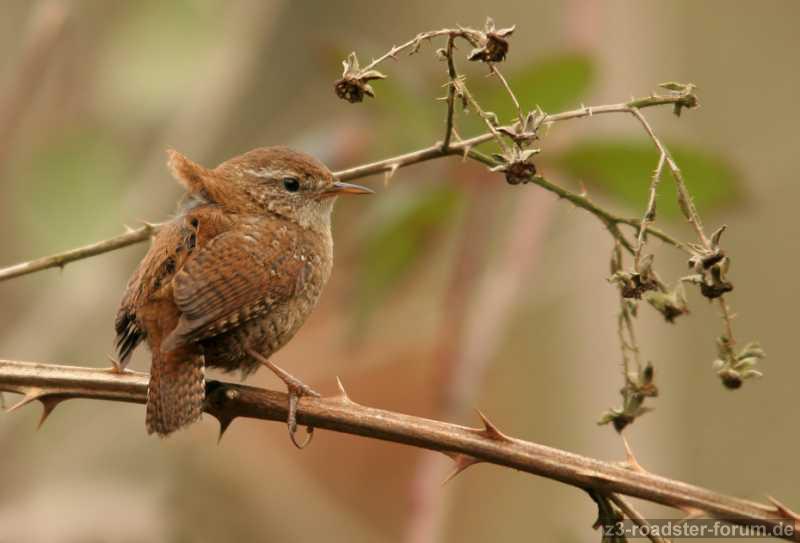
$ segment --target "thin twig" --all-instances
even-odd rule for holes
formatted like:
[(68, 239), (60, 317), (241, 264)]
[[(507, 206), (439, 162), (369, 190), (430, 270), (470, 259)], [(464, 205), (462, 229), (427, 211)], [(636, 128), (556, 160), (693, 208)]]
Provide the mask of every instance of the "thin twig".
[(634, 270), (638, 272), (640, 271), (639, 267), (641, 254), (646, 242), (646, 233), (648, 226), (655, 221), (657, 190), (663, 168), (665, 162), (666, 156), (662, 153), (652, 177), (649, 192), (648, 204), (642, 218), (637, 239), (637, 243), (634, 255)]
[[(490, 157), (474, 152), (473, 148), (494, 138), (495, 134), (487, 132), (474, 137), (451, 143), (446, 150), (438, 143), (412, 152), (334, 172), (335, 176), (344, 181), (358, 179), (381, 173), (392, 171), (415, 164), (452, 155), (464, 155), (492, 166), (494, 162)], [(159, 225), (147, 225), (131, 232), (79, 248), (0, 269), (0, 281), (50, 268), (61, 267), (70, 262), (97, 255), (147, 240)], [(633, 245), (620, 233), (618, 226), (623, 224), (635, 228), (638, 234), (642, 222), (637, 219), (620, 217), (592, 203), (588, 197), (571, 191), (537, 176), (532, 182), (598, 217), (630, 253), (634, 251)], [(591, 114), (630, 112), (631, 107), (649, 107), (680, 103), (686, 99), (681, 96), (661, 96), (656, 95), (624, 103), (587, 107), (546, 116), (546, 122), (551, 123), (586, 117)], [(691, 253), (684, 243), (654, 227), (648, 226), (647, 233), (684, 252)], [(507, 127), (513, 130), (514, 125)]]
[(733, 315), (730, 314), (730, 309), (724, 296), (720, 296), (718, 299), (719, 307), (720, 305), (724, 329), (728, 344), (732, 349), (736, 343), (733, 333), (732, 324)]
[(60, 253), (21, 263), (0, 269), (0, 282), (16, 277), (51, 268), (62, 268), (68, 263), (112, 251), (145, 241), (157, 232), (162, 224), (145, 224), (144, 226), (115, 237)]
[(482, 108), (466, 85), (464, 84), (462, 79), (458, 79), (452, 83), (457, 85), (457, 91), (463, 94), (469, 104), (481, 118), (491, 134), (493, 138), (505, 153), (509, 151), (508, 145), (498, 130), (496, 124), (497, 118), (491, 116), (486, 112)]
[[(303, 397), (298, 408), (297, 419), (300, 424), (442, 452), (452, 457), (466, 457), (479, 461), (512, 468), (581, 488), (626, 495), (676, 508), (699, 510), (712, 517), (742, 525), (761, 524), (771, 527), (792, 520), (791, 511), (729, 496), (644, 471), (628, 469), (617, 463), (604, 461), (507, 436), (484, 418), (484, 428), (471, 428), (364, 406), (354, 402), (342, 391), (338, 396), (329, 398)], [(111, 370), (0, 360), (0, 390), (26, 395), (18, 406), (37, 400), (44, 403), (47, 415), (62, 401), (72, 398), (99, 399), (144, 404), (147, 396), (148, 374), (136, 372), (115, 373)], [(279, 421), (287, 420), (287, 394), (248, 386), (212, 382), (208, 384), (206, 411), (220, 420), (225, 427), (237, 417)], [(800, 542), (800, 530), (784, 538)]]
[(681, 209), (685, 211), (686, 217), (692, 226), (701, 242), (706, 249), (709, 249), (711, 245), (709, 240), (704, 232), (701, 220), (686, 186), (681, 172), (669, 151), (657, 136), (647, 120), (637, 107), (631, 107), (630, 111), (639, 121), (656, 146), (659, 151), (664, 158), (676, 183)]
[(513, 103), (517, 112), (518, 123), (524, 123), (524, 115), (520, 104), (515, 94), (505, 78), (495, 64), (491, 63), (489, 64), (490, 74), (496, 76), (500, 81)]
[[(676, 183), (680, 208), (695, 231), (703, 247), (707, 250), (712, 250), (711, 242), (704, 232), (702, 222), (692, 199), (685, 184), (682, 173), (666, 147), (656, 135), (646, 118), (637, 107), (631, 107), (630, 112), (638, 119), (666, 162)], [(732, 346), (735, 342), (729, 308), (724, 296), (719, 296), (719, 303), (722, 309), (722, 316), (723, 324), (729, 342)]]
[(47, 73), (58, 50), (58, 46), (65, 34), (64, 30), (70, 6), (67, 2), (47, 0), (40, 0), (34, 7), (25, 42), (18, 65), (8, 80), (4, 82), (2, 96), (0, 103), (0, 164), (4, 163), (8, 155), (16, 133), (29, 109), (31, 103), (42, 85), (42, 80)]
[(456, 29), (439, 29), (441, 30), (430, 31), (421, 33), (399, 46), (393, 46), (389, 51), (377, 58), (372, 60), (369, 64), (361, 68), (360, 71), (365, 72), (374, 69), (381, 63), (390, 58), (395, 58), (397, 54), (410, 48), (415, 52), (423, 40), (429, 40), (436, 37), (448, 35), (451, 39), (457, 36), (463, 37), (465, 35), (464, 31)]
[(448, 68), (448, 82), (447, 109), (445, 135), (441, 147), (442, 151), (448, 152), (453, 132), (453, 125), (455, 105), (455, 82), (458, 78), (458, 74), (456, 70), (453, 55), (455, 37), (451, 35), (448, 39), (445, 52)]
[(639, 526), (647, 535), (649, 540), (653, 543), (670, 543), (669, 541), (655, 534), (647, 520), (626, 500), (617, 494), (611, 493), (608, 497), (628, 518)]

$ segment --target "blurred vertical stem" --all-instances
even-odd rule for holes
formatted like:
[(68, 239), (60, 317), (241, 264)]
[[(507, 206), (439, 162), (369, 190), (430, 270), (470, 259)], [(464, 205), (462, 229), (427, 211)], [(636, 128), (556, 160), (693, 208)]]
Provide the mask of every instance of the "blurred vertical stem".
[(9, 73), (4, 82), (0, 110), (0, 173), (12, 145), (17, 131), (39, 89), (42, 85), (42, 81), (50, 66), (59, 42), (64, 35), (64, 28), (68, 13), (68, 5), (64, 2), (56, 0), (42, 0), (34, 6), (24, 45), (16, 68)]
[[(445, 320), (440, 328), (434, 383), (438, 411), (434, 416), (454, 420), (462, 419), (477, 393), (486, 370), (502, 339), (514, 314), (520, 288), (529, 282), (531, 273), (540, 253), (541, 245), (550, 217), (550, 211), (555, 202), (539, 193), (528, 193), (512, 202), (512, 216), (501, 236), (501, 247), (489, 262), (486, 257), (491, 240), (492, 225), (500, 216), (487, 219), (496, 203), (487, 197), (487, 187), (481, 183), (473, 183), (470, 187), (469, 210), (465, 219), (466, 229), (462, 238), (459, 254), (445, 299)], [(438, 455), (426, 453), (421, 458), (411, 488), (412, 508), (405, 539), (409, 543), (426, 543), (440, 540), (446, 505), (442, 498), (442, 483), (447, 475), (448, 463)]]

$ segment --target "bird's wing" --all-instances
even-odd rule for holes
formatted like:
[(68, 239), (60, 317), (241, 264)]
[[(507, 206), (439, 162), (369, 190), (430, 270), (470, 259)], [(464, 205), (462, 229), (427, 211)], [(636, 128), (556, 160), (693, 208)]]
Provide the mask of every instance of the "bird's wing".
[(310, 272), (310, 263), (294, 250), (297, 240), (285, 237), (279, 240), (269, 231), (242, 228), (228, 231), (214, 238), (201, 250), (190, 257), (180, 271), (176, 273), (173, 282), (173, 297), (181, 313), (178, 324), (162, 345), (163, 351), (170, 351), (186, 343), (218, 335), (247, 321), (269, 312), (272, 307), (286, 301), (303, 289)]
[(173, 221), (164, 225), (155, 238), (148, 251), (129, 281), (119, 307), (115, 322), (115, 328), (117, 333), (116, 344), (120, 362), (123, 367), (127, 364), (133, 351), (144, 338), (145, 333), (137, 319), (137, 312), (148, 303), (150, 297), (161, 295), (164, 286), (168, 285), (175, 273), (183, 265), (189, 250), (176, 251), (174, 247), (183, 246), (190, 233), (181, 221)]

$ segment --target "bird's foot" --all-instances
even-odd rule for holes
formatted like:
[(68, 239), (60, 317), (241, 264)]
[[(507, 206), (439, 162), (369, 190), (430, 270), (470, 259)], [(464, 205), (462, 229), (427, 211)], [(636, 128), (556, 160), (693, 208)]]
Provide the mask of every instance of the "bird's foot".
[(298, 425), (296, 417), (299, 400), (304, 396), (320, 397), (319, 393), (295, 377), (273, 363), (259, 353), (248, 347), (247, 353), (263, 365), (267, 367), (281, 379), (287, 385), (289, 404), (288, 402), (287, 424), (290, 438), (292, 442), (297, 448), (303, 449), (312, 441), (314, 428), (310, 426), (307, 427), (307, 436), (305, 440), (301, 442), (297, 440), (296, 434)]
[(313, 438), (314, 427), (307, 426), (307, 434), (305, 439), (301, 442), (298, 441), (296, 436), (297, 430), (297, 423), (296, 416), (297, 408), (300, 398), (304, 396), (320, 397), (320, 394), (300, 381), (295, 379), (293, 383), (286, 382), (288, 390), (289, 399), (289, 403), (287, 419), (287, 424), (291, 441), (299, 449), (303, 449), (310, 443)]

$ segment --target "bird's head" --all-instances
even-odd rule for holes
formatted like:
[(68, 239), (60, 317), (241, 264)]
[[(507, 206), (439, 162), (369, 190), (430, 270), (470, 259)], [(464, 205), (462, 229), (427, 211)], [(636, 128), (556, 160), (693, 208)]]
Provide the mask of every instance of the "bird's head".
[(206, 169), (173, 150), (168, 151), (170, 168), (174, 176), (186, 187), (191, 198), (219, 206), (233, 213), (252, 214), (276, 214), (306, 227), (328, 226), (335, 197), (342, 194), (367, 194), (373, 191), (361, 186), (337, 181), (325, 165), (309, 155), (281, 146), (257, 148), (224, 162), (213, 169)]

